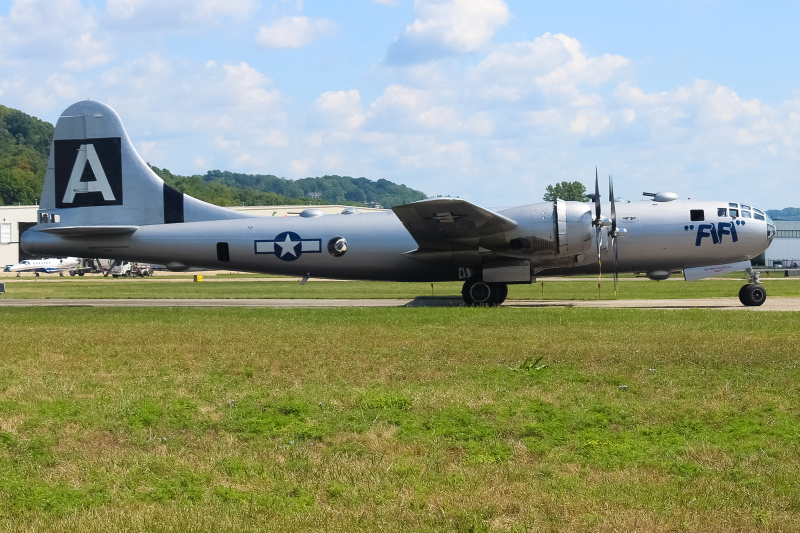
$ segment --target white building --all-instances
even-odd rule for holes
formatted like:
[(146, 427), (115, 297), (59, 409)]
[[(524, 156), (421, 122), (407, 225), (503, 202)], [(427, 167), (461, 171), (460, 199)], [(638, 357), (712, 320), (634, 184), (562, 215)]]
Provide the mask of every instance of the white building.
[(800, 265), (800, 221), (783, 221), (775, 220), (776, 230), (776, 235), (771, 245), (766, 251), (764, 255), (764, 262), (766, 266), (780, 268), (796, 268), (796, 265)]

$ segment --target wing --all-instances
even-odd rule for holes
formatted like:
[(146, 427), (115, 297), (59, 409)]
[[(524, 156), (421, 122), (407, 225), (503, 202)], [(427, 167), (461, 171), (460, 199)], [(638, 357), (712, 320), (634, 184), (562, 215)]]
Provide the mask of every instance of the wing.
[(444, 198), (428, 200), (397, 206), (392, 209), (420, 247), (414, 253), (454, 250), (477, 250), (485, 239), (511, 230), (518, 225), (514, 220), (475, 205), (464, 200)]

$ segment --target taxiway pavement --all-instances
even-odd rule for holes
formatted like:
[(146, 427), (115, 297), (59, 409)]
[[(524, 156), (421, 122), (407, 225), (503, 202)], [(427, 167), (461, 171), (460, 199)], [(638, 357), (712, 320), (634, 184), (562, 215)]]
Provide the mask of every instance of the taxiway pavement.
[[(413, 299), (26, 299), (0, 298), (0, 307), (194, 307), (198, 308), (219, 307), (311, 308), (363, 307), (463, 307), (463, 301), (459, 298), (420, 297)], [(607, 308), (623, 309), (707, 309), (753, 311), (800, 311), (800, 297), (769, 297), (761, 307), (745, 307), (735, 298), (665, 299), (571, 300), (507, 300), (503, 305), (507, 307), (530, 308)]]

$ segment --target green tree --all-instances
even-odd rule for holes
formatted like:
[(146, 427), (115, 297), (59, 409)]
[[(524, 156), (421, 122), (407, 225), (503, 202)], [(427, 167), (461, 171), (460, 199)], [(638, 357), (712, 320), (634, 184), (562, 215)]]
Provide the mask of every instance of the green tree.
[(578, 181), (570, 182), (563, 181), (554, 185), (548, 185), (546, 188), (546, 192), (543, 198), (546, 201), (554, 201), (558, 198), (563, 200), (584, 202), (588, 200), (586, 196), (586, 187)]

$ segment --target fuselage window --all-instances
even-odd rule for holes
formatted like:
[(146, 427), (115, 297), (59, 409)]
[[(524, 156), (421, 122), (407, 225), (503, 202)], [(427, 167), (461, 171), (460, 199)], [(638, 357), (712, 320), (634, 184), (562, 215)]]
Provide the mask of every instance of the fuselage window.
[(690, 220), (693, 221), (704, 221), (704, 210), (690, 210)]
[(718, 216), (721, 217), (726, 217), (727, 215), (727, 208), (718, 208)]
[(738, 210), (736, 209), (729, 209), (729, 213), (731, 217), (737, 217), (738, 215)]

